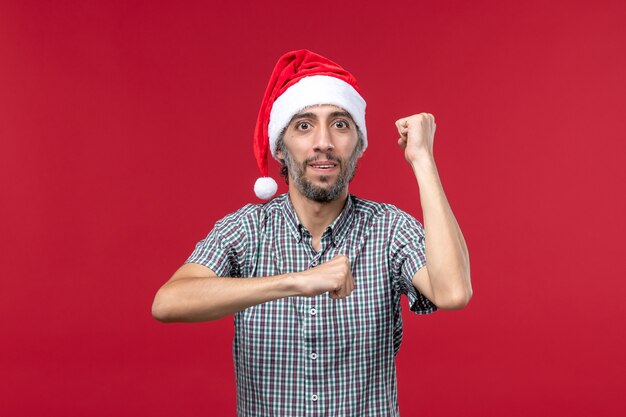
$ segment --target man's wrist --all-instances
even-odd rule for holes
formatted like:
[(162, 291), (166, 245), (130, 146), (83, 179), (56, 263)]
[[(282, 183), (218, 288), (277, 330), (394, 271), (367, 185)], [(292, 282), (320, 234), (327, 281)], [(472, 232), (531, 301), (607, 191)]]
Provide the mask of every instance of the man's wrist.
[(300, 281), (298, 278), (298, 273), (295, 272), (282, 275), (280, 281), (279, 279), (280, 285), (280, 291), (288, 296), (294, 296), (301, 295)]
[(427, 170), (431, 171), (436, 168), (434, 157), (430, 154), (425, 153), (410, 159), (409, 163), (415, 172), (418, 173), (418, 171), (423, 171)]

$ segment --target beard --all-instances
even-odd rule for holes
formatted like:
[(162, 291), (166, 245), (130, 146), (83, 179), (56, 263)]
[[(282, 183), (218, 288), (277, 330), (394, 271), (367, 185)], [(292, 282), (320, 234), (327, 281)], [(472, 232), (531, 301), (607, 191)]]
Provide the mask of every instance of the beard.
[[(284, 152), (284, 162), (287, 168), (291, 180), (302, 195), (310, 200), (321, 203), (325, 203), (333, 201), (340, 197), (354, 176), (357, 166), (357, 161), (359, 156), (357, 148), (346, 161), (329, 152), (306, 159), (301, 165), (294, 161), (289, 152)], [(337, 163), (340, 171), (336, 180), (333, 184), (329, 176), (322, 175), (318, 178), (320, 182), (327, 185), (323, 186), (315, 185), (304, 176), (309, 164), (323, 158)]]

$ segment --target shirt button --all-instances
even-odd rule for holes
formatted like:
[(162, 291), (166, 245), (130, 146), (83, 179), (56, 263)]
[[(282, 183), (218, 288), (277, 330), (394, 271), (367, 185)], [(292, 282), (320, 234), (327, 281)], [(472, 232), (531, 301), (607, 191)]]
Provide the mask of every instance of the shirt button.
[(316, 308), (311, 308), (310, 310), (310, 314), (313, 315), (315, 315), (317, 312)]
[(315, 353), (311, 353), (310, 355), (310, 359), (315, 360), (317, 358), (317, 354)]
[(318, 264), (318, 260), (314, 260), (312, 263), (313, 266), (317, 266)]
[(318, 400), (318, 396), (314, 394), (311, 396), (311, 400), (313, 401), (317, 401)]

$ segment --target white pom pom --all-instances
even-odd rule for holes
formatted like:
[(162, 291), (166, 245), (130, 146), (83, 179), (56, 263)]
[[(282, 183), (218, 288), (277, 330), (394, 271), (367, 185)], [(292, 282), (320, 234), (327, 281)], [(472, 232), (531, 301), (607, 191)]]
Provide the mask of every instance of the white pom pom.
[(278, 186), (274, 179), (270, 177), (261, 177), (256, 180), (254, 187), (254, 191), (257, 197), (265, 200), (269, 199), (276, 193)]

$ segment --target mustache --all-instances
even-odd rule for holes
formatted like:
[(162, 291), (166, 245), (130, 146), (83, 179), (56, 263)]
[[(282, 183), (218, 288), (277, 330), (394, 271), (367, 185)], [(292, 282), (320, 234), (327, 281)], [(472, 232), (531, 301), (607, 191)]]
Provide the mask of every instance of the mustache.
[(323, 153), (321, 154), (316, 154), (315, 156), (308, 158), (304, 161), (304, 165), (307, 165), (311, 163), (315, 162), (319, 160), (326, 160), (336, 162), (341, 165), (343, 164), (343, 160), (339, 157), (332, 153)]

